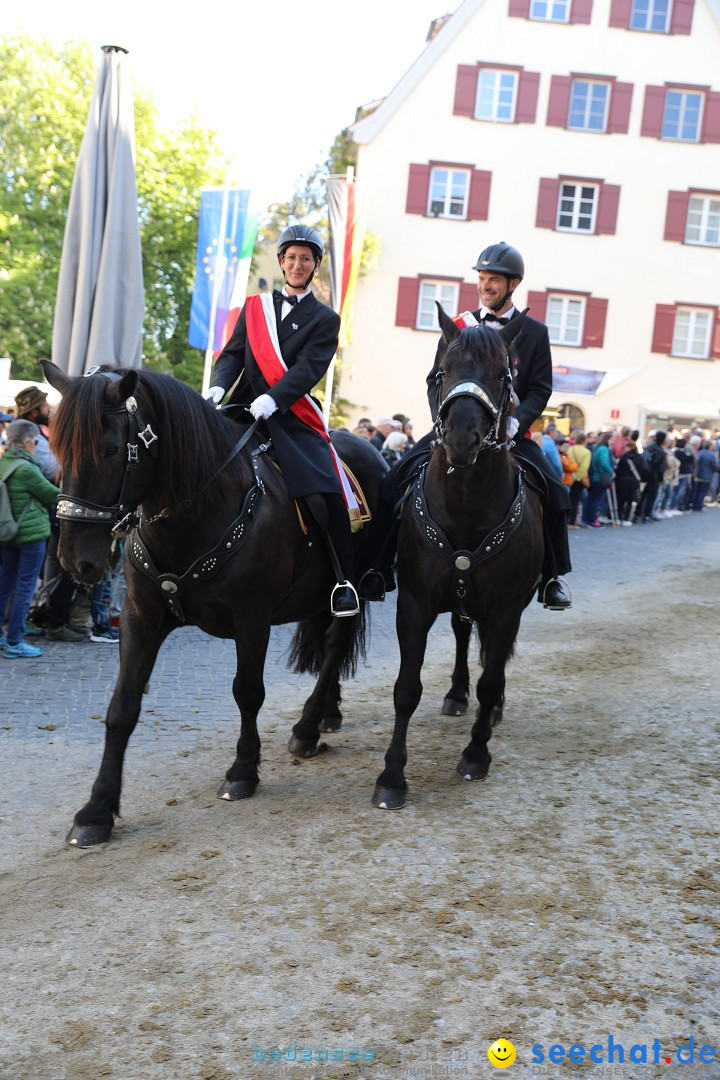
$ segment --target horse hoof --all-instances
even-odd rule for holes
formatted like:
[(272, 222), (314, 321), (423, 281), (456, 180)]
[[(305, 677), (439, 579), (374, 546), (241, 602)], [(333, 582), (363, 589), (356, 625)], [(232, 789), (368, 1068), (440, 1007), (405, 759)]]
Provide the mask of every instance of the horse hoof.
[(442, 715), (451, 716), (457, 716), (464, 715), (468, 709), (468, 700), (466, 697), (464, 700), (456, 699), (447, 696), (444, 700), (442, 707)]
[(456, 768), (456, 773), (464, 779), (470, 781), (482, 781), (487, 777), (489, 769), (490, 761), (484, 761), (479, 763), (470, 761), (463, 756), (458, 764)]
[(389, 810), (398, 810), (404, 807), (406, 803), (406, 791), (402, 789), (395, 789), (383, 787), (376, 785), (372, 798), (372, 804), (376, 807)]
[(316, 755), (318, 751), (318, 743), (300, 739), (293, 734), (288, 742), (287, 747), (289, 753), (295, 757), (304, 758), (310, 758)]
[(217, 792), (217, 798), (227, 801), (235, 801), (252, 797), (254, 795), (257, 785), (257, 781), (244, 779), (229, 782), (226, 778), (223, 782)]
[(320, 733), (336, 733), (340, 731), (342, 726), (342, 717), (338, 718), (327, 718), (321, 722)]
[(82, 825), (74, 824), (64, 840), (71, 847), (86, 848), (109, 842), (112, 832), (113, 824), (91, 825)]

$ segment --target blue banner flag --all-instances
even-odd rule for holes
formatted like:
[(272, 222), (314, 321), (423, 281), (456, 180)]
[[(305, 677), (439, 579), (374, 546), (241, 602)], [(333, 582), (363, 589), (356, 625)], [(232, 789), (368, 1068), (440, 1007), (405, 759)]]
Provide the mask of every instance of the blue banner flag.
[[(250, 194), (250, 190), (231, 188), (214, 188), (202, 190), (194, 282), (188, 341), (191, 346), (205, 350), (209, 347), (215, 350), (220, 342), (241, 257)], [(209, 334), (211, 318), (213, 322), (213, 335)]]

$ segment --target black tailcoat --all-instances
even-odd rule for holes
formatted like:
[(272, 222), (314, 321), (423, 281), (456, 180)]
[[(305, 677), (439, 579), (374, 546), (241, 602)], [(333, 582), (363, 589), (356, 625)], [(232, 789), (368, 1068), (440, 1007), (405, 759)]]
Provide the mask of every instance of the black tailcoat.
[(289, 496), (293, 498), (317, 492), (342, 492), (327, 442), (295, 416), (289, 407), (316, 386), (327, 370), (337, 349), (340, 319), (334, 311), (320, 302), (310, 292), (278, 324), (280, 351), (288, 370), (273, 387), (269, 386), (253, 354), (248, 340), (244, 307), (241, 312), (232, 335), (215, 364), (212, 383), (229, 391), (239, 378), (229, 403), (248, 405), (259, 395), (268, 394), (277, 402), (278, 409), (266, 422), (283, 473)]

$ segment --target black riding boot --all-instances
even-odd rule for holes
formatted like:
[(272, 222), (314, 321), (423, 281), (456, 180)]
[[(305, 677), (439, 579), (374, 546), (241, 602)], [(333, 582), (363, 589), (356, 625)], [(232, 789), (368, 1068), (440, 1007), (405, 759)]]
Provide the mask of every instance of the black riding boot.
[(331, 614), (336, 617), (345, 617), (358, 614), (360, 609), (358, 595), (353, 583), (355, 572), (355, 562), (351, 527), (347, 508), (341, 495), (326, 493), (324, 499), (328, 514), (327, 528), (325, 534), (337, 583), (332, 590), (330, 602)]
[(383, 602), (386, 593), (395, 590), (396, 585), (392, 569), (396, 553), (399, 522), (393, 515), (394, 502), (391, 490), (387, 492), (384, 480), (375, 513), (369, 549), (365, 561), (370, 566), (361, 577), (358, 588), (360, 597), (365, 600)]
[(567, 610), (573, 605), (569, 589), (560, 575), (570, 572), (571, 568), (567, 529), (567, 517), (565, 509), (552, 511), (546, 508), (544, 519), (545, 554), (541, 571), (541, 578), (536, 599), (550, 610)]

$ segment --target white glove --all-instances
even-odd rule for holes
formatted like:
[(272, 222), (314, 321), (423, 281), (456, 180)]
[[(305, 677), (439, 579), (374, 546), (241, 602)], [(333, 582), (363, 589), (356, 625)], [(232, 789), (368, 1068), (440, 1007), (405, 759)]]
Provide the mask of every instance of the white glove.
[(263, 394), (258, 397), (250, 404), (249, 409), (255, 420), (266, 419), (270, 417), (277, 409), (277, 404), (271, 396), (267, 394)]
[(204, 395), (205, 400), (206, 400), (217, 406), (222, 400), (226, 392), (221, 386), (213, 386), (208, 389)]
[(519, 423), (514, 416), (509, 416), (507, 423), (507, 442), (512, 442), (519, 429)]

